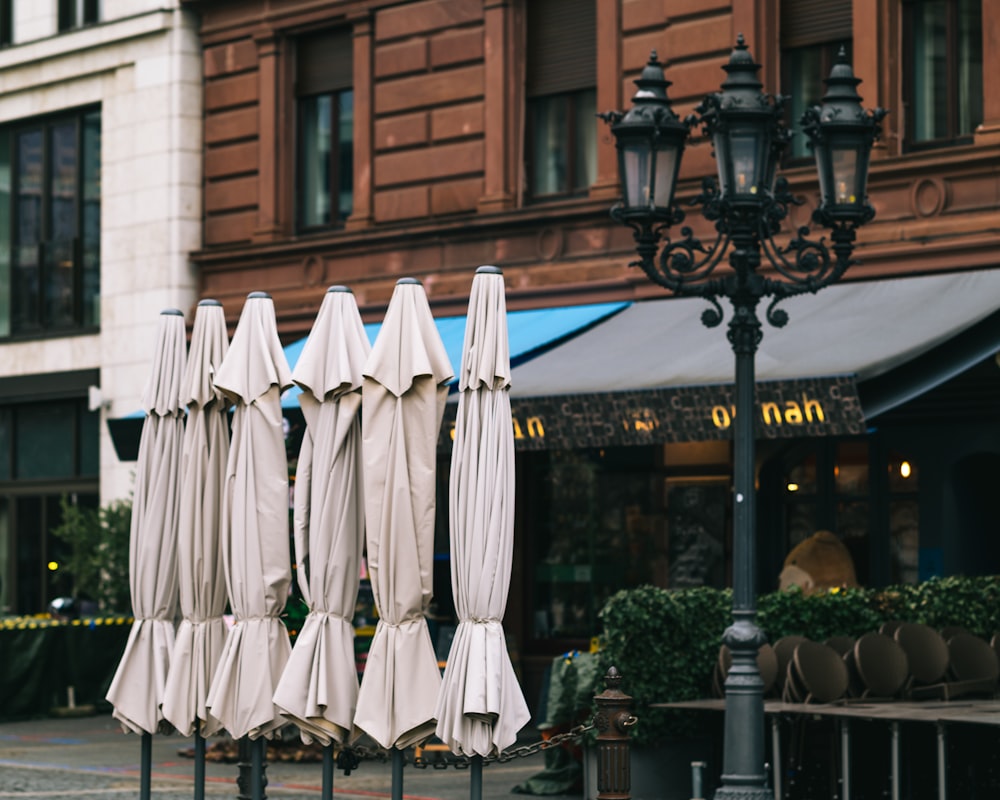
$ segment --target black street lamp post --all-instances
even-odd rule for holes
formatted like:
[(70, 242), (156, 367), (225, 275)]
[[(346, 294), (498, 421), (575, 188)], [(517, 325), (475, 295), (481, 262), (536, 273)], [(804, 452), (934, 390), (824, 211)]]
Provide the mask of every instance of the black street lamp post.
[[(633, 229), (639, 265), (652, 281), (680, 296), (699, 296), (711, 303), (701, 317), (707, 327), (719, 326), (725, 316), (718, 298), (729, 298), (733, 308), (727, 334), (735, 355), (733, 621), (722, 639), (732, 652), (732, 665), (725, 683), (725, 718), (722, 784), (715, 798), (742, 800), (770, 798), (764, 761), (763, 685), (755, 658), (766, 637), (756, 624), (755, 493), (755, 354), (763, 332), (756, 308), (762, 299), (770, 298), (764, 317), (777, 328), (785, 325), (789, 316), (776, 305), (786, 297), (818, 290), (838, 280), (851, 264), (856, 228), (875, 217), (866, 195), (869, 156), (885, 110), (864, 111), (856, 90), (859, 82), (842, 52), (828, 79), (822, 105), (808, 110), (802, 120), (819, 172), (820, 202), (812, 221), (830, 229), (831, 244), (808, 239), (809, 227), (801, 227), (786, 245), (774, 241), (794, 199), (784, 178), (775, 179), (776, 168), (791, 135), (783, 123), (783, 98), (763, 94), (755, 64), (741, 35), (727, 65), (722, 90), (706, 97), (693, 116), (683, 121), (672, 111), (666, 90), (669, 85), (654, 51), (636, 84), (638, 88), (630, 111), (601, 114), (615, 136), (624, 198), (611, 210), (612, 217)], [(675, 242), (665, 236), (667, 229), (684, 221), (684, 212), (675, 204), (674, 191), (686, 138), (695, 123), (712, 139), (719, 180), (704, 179), (701, 194), (691, 201), (716, 228), (715, 242), (706, 246), (686, 225)], [(729, 269), (720, 267), (727, 252)]]

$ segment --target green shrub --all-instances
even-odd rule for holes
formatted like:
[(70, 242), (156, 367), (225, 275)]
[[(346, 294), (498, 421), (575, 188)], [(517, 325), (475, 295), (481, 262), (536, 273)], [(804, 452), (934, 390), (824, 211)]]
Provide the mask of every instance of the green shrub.
[(842, 635), (857, 637), (880, 626), (885, 618), (873, 601), (873, 591), (861, 589), (837, 589), (815, 595), (805, 595), (797, 588), (790, 591), (776, 592), (759, 597), (757, 622), (766, 633), (770, 642), (789, 635), (805, 636), (815, 641), (822, 641), (831, 636)]
[(102, 612), (128, 612), (130, 608), (129, 567), (129, 549), (132, 499), (115, 501), (98, 509), (81, 508), (64, 495), (61, 499), (62, 522), (50, 532), (69, 544), (69, 560), (66, 568), (73, 581), (74, 597), (96, 601)]
[(957, 626), (984, 638), (989, 638), (1000, 629), (1000, 576), (965, 577), (952, 576), (943, 578), (933, 578), (921, 584), (890, 587), (876, 594), (875, 601), (883, 618), (923, 623), (939, 629), (948, 626)]
[[(709, 697), (711, 679), (723, 633), (731, 620), (731, 591), (704, 588), (670, 591), (646, 585), (618, 592), (609, 599), (599, 615), (603, 626), (600, 677), (614, 664), (623, 676), (622, 690), (632, 696), (639, 722), (634, 729), (637, 744), (696, 733), (695, 725), (706, 716), (650, 708), (650, 704)], [(758, 598), (758, 622), (772, 642), (785, 635), (802, 635), (819, 642), (833, 635), (859, 636), (890, 620), (924, 623), (936, 628), (955, 625), (985, 638), (1000, 630), (1000, 576), (968, 577), (934, 578), (918, 585), (891, 586), (885, 589), (836, 589), (809, 596), (797, 590), (771, 593)], [(603, 690), (603, 682), (595, 682), (594, 694)]]
[(601, 654), (601, 677), (612, 664), (623, 674), (623, 690), (633, 697), (639, 722), (634, 729), (635, 742), (648, 742), (666, 735), (688, 735), (692, 733), (690, 719), (669, 710), (648, 708), (650, 703), (694, 699), (707, 696), (712, 666), (717, 659), (722, 633), (730, 620), (731, 592), (704, 588), (668, 592), (648, 585), (621, 591), (610, 597), (600, 614), (604, 629)]

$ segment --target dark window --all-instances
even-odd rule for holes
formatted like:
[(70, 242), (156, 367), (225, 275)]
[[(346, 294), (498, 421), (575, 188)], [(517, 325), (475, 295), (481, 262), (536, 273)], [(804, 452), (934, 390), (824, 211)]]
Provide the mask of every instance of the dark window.
[[(918, 464), (912, 456), (893, 450), (885, 452), (880, 440), (869, 438), (819, 440), (790, 445), (766, 464), (761, 471), (761, 492), (764, 529), (784, 528), (774, 543), (774, 552), (766, 557), (779, 568), (789, 551), (820, 530), (830, 530), (839, 537), (850, 552), (858, 581), (863, 586), (918, 582), (920, 546), (918, 493), (919, 483)], [(766, 575), (764, 585), (771, 582), (772, 576)]]
[(62, 32), (97, 23), (100, 15), (100, 0), (58, 0), (58, 30)]
[(805, 159), (811, 156), (805, 135), (801, 131), (800, 121), (806, 109), (819, 103), (825, 92), (823, 81), (829, 74), (842, 46), (850, 59), (852, 39), (850, 0), (783, 0), (781, 7), (780, 29), (781, 33), (781, 78), (782, 94), (788, 96), (786, 122), (795, 133), (785, 157), (791, 160)]
[(305, 36), (297, 40), (296, 85), (298, 131), (297, 154), (297, 222), (299, 230), (319, 229), (339, 225), (351, 214), (353, 206), (353, 129), (352, 40), (348, 31)]
[(527, 71), (526, 84), (527, 106), (527, 185), (531, 199), (548, 199), (585, 193), (596, 177), (597, 122), (596, 117), (596, 19), (594, 2), (574, 0), (533, 0), (527, 6)]
[(909, 148), (941, 146), (969, 142), (976, 127), (983, 119), (982, 17), (980, 0), (924, 0), (920, 2), (907, 2), (904, 6), (904, 82), (903, 86)]
[(0, 47), (9, 45), (13, 43), (13, 0), (0, 0)]
[(99, 414), (88, 410), (86, 398), (55, 400), (41, 400), (0, 405), (0, 612), (33, 613), (43, 611), (53, 598), (70, 594), (72, 588), (65, 570), (65, 544), (50, 533), (61, 521), (60, 496), (68, 492), (78, 504), (97, 507), (97, 472), (99, 445)]
[(903, 453), (891, 451), (888, 456), (889, 522), (890, 546), (889, 561), (891, 583), (916, 583), (920, 580), (919, 561), (920, 550), (919, 523), (919, 471), (915, 461)]
[(98, 476), (99, 452), (99, 413), (89, 410), (86, 398), (58, 400), (45, 400), (0, 406), (0, 486), (5, 482), (52, 480), (94, 477)]
[(101, 115), (97, 110), (11, 125), (0, 129), (0, 337), (79, 328), (95, 328), (99, 325), (100, 167)]
[(529, 570), (525, 612), (529, 639), (587, 639), (601, 626), (597, 615), (609, 596), (621, 589), (646, 584), (668, 587), (703, 585), (724, 586), (725, 574), (728, 483), (665, 479), (659, 460), (661, 449), (651, 447), (623, 447), (594, 450), (550, 450), (525, 456), (526, 490), (532, 512), (527, 534)]

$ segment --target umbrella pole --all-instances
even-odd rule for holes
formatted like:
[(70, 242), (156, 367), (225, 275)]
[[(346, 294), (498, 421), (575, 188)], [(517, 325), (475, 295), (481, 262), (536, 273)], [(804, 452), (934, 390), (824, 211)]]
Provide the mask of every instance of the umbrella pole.
[(194, 800), (204, 800), (205, 778), (205, 749), (206, 745), (205, 740), (201, 733), (200, 721), (195, 729), (194, 738)]
[(151, 768), (152, 746), (152, 734), (148, 732), (143, 732), (141, 738), (140, 788), (140, 800), (149, 800), (151, 791)]
[(321, 796), (322, 800), (332, 800), (333, 796), (334, 766), (334, 761), (333, 754), (334, 746), (332, 742), (323, 747), (322, 756), (322, 773)]
[(477, 754), (472, 756), (471, 760), (470, 783), (470, 800), (482, 800), (483, 757)]
[(393, 747), (391, 751), (391, 800), (402, 800), (403, 796), (403, 777), (404, 755), (402, 750), (397, 747)]
[(267, 740), (262, 736), (257, 739), (250, 742), (251, 752), (251, 796), (252, 800), (266, 800), (266, 796), (264, 790), (266, 783), (266, 779), (264, 773), (264, 760)]

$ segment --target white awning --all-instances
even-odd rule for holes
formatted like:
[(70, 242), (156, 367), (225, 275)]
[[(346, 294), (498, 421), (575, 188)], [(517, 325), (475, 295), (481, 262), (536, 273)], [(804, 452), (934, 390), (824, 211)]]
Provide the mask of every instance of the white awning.
[[(954, 336), (1000, 309), (1000, 269), (838, 284), (811, 295), (789, 298), (780, 305), (790, 314), (787, 326), (779, 329), (763, 322), (763, 337), (756, 359), (756, 379), (762, 381), (850, 375), (863, 382), (913, 359)], [(637, 303), (565, 343), (515, 368), (512, 377), (512, 397), (532, 397), (730, 383), (734, 380), (734, 357), (725, 332), (731, 309), (723, 300), (727, 316), (720, 327), (708, 329), (701, 322), (701, 314), (710, 304), (697, 298), (667, 298)], [(763, 317), (767, 303), (762, 301), (758, 314)]]

